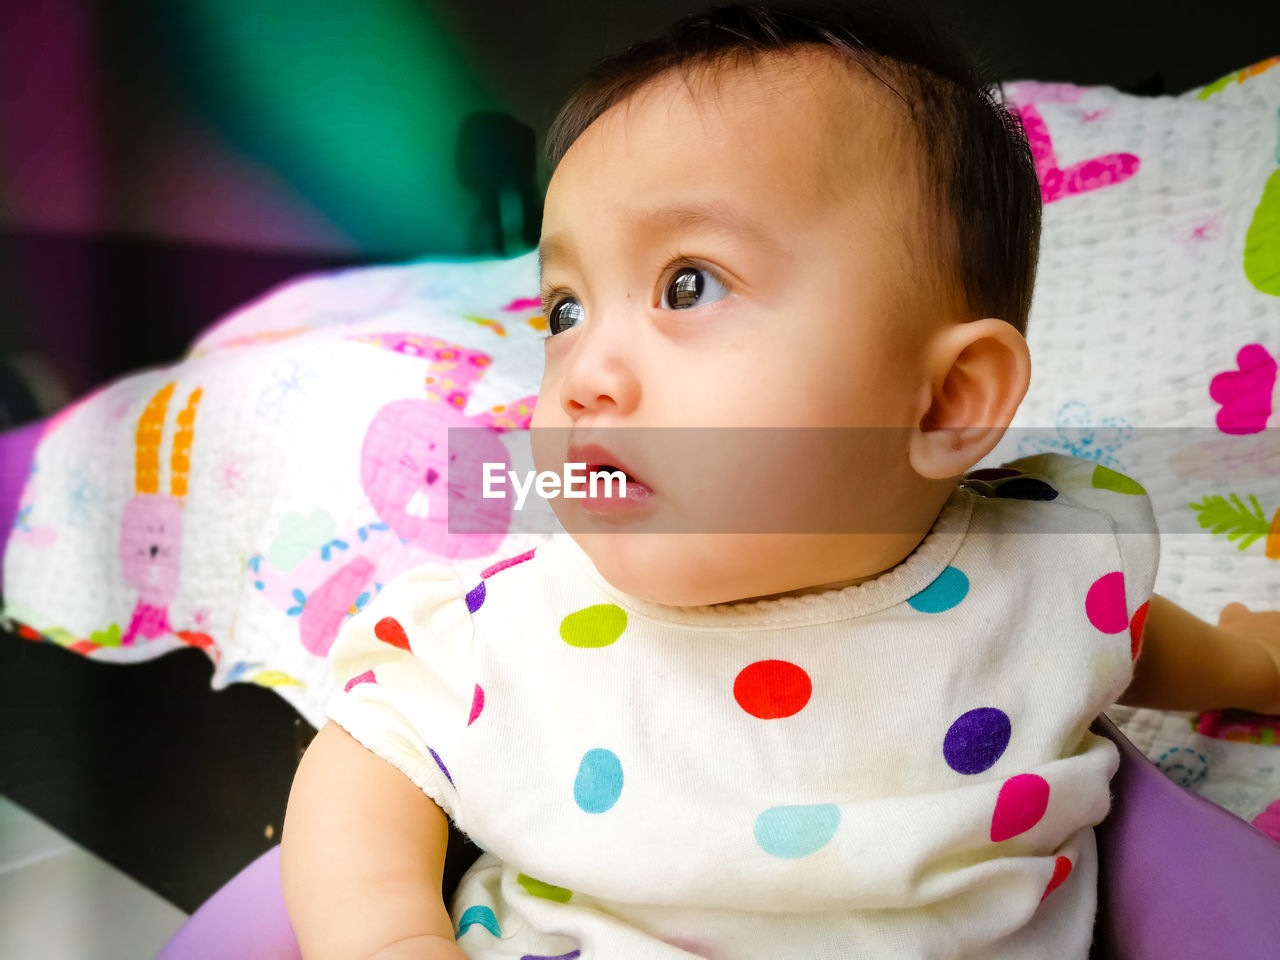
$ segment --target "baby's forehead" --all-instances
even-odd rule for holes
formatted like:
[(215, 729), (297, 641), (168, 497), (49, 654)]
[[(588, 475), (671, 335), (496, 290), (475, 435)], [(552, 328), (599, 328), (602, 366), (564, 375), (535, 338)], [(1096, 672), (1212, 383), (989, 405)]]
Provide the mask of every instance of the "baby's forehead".
[[(659, 235), (682, 247), (678, 234), (719, 229), (758, 251), (806, 250), (811, 257), (844, 257), (869, 243), (888, 244), (911, 262), (919, 262), (930, 231), (922, 206), (918, 165), (903, 152), (916, 150), (908, 113), (900, 100), (856, 64), (832, 54), (774, 54), (690, 69), (669, 69), (602, 113), (566, 150), (547, 190), (539, 260), (543, 270), (572, 258), (584, 263), (602, 253), (599, 243), (634, 243), (636, 251)], [(820, 246), (810, 242), (819, 235), (828, 239)]]
[[(708, 126), (718, 136), (737, 136), (737, 147), (756, 155), (772, 153), (785, 160), (790, 176), (819, 182), (825, 197), (833, 202), (875, 184), (884, 196), (890, 181), (902, 181), (905, 172), (914, 184), (924, 156), (909, 109), (903, 98), (861, 64), (836, 51), (811, 44), (784, 50), (679, 65), (656, 75), (590, 125), (609, 124), (618, 139), (647, 135), (656, 116), (665, 115), (676, 100), (693, 105), (698, 116), (721, 121)], [(674, 172), (679, 170), (686, 159), (675, 149), (663, 159)]]

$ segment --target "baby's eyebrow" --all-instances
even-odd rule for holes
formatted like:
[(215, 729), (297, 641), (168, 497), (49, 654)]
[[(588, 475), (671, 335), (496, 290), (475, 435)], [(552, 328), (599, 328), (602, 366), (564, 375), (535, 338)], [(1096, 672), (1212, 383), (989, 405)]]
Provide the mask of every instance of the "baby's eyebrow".
[[(715, 232), (736, 237), (776, 253), (780, 252), (781, 245), (762, 223), (751, 217), (729, 207), (702, 203), (695, 203), (674, 207), (667, 207), (643, 212), (623, 221), (633, 237), (660, 236), (689, 231)], [(556, 261), (575, 259), (572, 244), (563, 235), (555, 234), (543, 238), (539, 244), (538, 260), (540, 281), (545, 265)]]

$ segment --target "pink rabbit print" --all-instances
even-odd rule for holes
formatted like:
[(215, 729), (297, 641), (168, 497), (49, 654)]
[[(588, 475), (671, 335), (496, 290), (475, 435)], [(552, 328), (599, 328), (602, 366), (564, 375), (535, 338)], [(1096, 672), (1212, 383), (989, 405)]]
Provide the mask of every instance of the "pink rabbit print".
[[(492, 362), (488, 354), (415, 333), (391, 333), (351, 338), (379, 348), (422, 358), (425, 366), (425, 396), (391, 401), (378, 410), (365, 432), (360, 451), (362, 489), (376, 518), (322, 544), (290, 569), (276, 569), (266, 553), (249, 558), (247, 575), (252, 586), (274, 605), (297, 619), (302, 647), (316, 656), (325, 656), (344, 621), (359, 610), (397, 573), (426, 562), (447, 562), (488, 555), (499, 549), (510, 527), (511, 505), (506, 499), (483, 499), (458, 477), (479, 476), (478, 462), (507, 462), (509, 456), (498, 434), (529, 427), (535, 397), (531, 396), (468, 415), (471, 390)], [(449, 533), (450, 512), (456, 523), (463, 512), (469, 533)], [(451, 444), (449, 430), (455, 427), (473, 428), (455, 434)]]
[(152, 639), (171, 634), (187, 643), (204, 649), (217, 658), (211, 639), (203, 633), (174, 630), (167, 613), (179, 586), (184, 501), (187, 494), (191, 447), (194, 439), (196, 411), (203, 392), (199, 386), (190, 393), (184, 407), (177, 413), (170, 458), (169, 493), (161, 493), (160, 458), (166, 430), (168, 408), (177, 384), (170, 382), (151, 398), (138, 420), (135, 436), (135, 495), (125, 506), (118, 549), (125, 581), (138, 590), (138, 598), (128, 626), (118, 641), (124, 646), (133, 645), (139, 638)]

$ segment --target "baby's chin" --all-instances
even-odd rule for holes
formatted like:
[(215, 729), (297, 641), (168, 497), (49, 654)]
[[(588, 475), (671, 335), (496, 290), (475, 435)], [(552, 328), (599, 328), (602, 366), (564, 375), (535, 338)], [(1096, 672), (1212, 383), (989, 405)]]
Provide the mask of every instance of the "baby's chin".
[[(574, 535), (574, 539), (585, 552), (601, 576), (616, 589), (636, 599), (667, 606), (688, 607), (752, 600), (799, 590), (807, 586), (803, 573), (797, 580), (793, 552), (784, 535), (724, 534), (595, 533)], [(812, 582), (822, 582), (822, 577), (815, 572)]]

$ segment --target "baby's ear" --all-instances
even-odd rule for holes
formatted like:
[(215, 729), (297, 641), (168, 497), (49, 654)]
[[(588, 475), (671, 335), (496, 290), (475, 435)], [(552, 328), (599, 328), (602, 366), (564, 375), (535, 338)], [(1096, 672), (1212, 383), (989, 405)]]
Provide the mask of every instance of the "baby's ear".
[(1026, 341), (1016, 328), (1002, 320), (989, 318), (946, 325), (929, 343), (926, 350), (927, 378), (920, 405), (921, 412), (910, 440), (910, 464), (920, 476), (931, 479), (944, 479), (962, 475), (996, 446), (1011, 421), (1030, 384), (1030, 357)]

